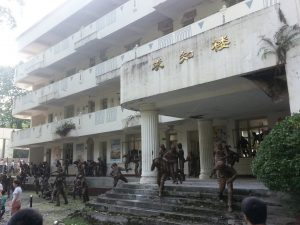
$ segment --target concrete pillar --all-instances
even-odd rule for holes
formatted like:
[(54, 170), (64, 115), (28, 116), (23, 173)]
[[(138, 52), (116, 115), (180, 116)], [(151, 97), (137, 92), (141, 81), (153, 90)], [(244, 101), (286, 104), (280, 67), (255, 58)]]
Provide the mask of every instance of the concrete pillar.
[(202, 179), (208, 179), (211, 172), (213, 168), (213, 132), (212, 121), (208, 121), (198, 120), (199, 141), (200, 161), (200, 174), (199, 178)]
[(165, 132), (165, 134), (166, 146), (165, 144), (166, 149), (170, 149), (171, 145), (170, 147), (170, 133), (168, 128)]
[(226, 130), (227, 140), (226, 139), (227, 144), (231, 146), (233, 149), (236, 145), (236, 143), (234, 143), (238, 140), (234, 140), (234, 136), (232, 135), (234, 135), (235, 125), (235, 120), (233, 119), (228, 119), (227, 122)]
[(292, 113), (299, 113), (300, 111), (300, 88), (299, 90), (300, 84), (300, 68), (299, 64), (300, 60), (300, 46), (297, 46), (289, 51), (288, 53), (286, 67), (286, 73), (288, 88), (289, 95), (290, 111)]
[(152, 160), (158, 157), (159, 142), (158, 129), (158, 113), (155, 109), (153, 105), (149, 104), (140, 106), (141, 114), (141, 122), (142, 156), (142, 173), (140, 183), (156, 183), (156, 171), (151, 171)]

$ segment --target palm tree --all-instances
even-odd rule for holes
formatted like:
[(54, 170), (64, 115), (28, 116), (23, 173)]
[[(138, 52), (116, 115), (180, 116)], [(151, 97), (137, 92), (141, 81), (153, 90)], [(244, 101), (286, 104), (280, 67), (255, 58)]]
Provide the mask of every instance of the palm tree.
[(265, 46), (261, 47), (258, 53), (260, 55), (261, 53), (262, 59), (266, 59), (269, 55), (275, 55), (277, 59), (277, 60), (276, 64), (279, 65), (286, 64), (286, 60), (287, 52), (292, 48), (298, 45), (297, 41), (300, 37), (300, 28), (298, 24), (291, 26), (287, 25), (289, 24), (284, 24), (275, 34), (271, 40), (271, 38), (267, 38), (264, 36), (261, 37), (261, 41), (264, 42)]
[(267, 95), (275, 102), (282, 100), (282, 98), (287, 92), (287, 87), (285, 73), (285, 67), (287, 55), (288, 51), (293, 48), (299, 44), (298, 40), (300, 40), (300, 28), (297, 24), (292, 26), (289, 26), (285, 17), (279, 8), (278, 14), (280, 20), (283, 25), (279, 29), (274, 35), (273, 38), (268, 38), (264, 36), (261, 36), (261, 41), (263, 42), (263, 46), (258, 50), (258, 55), (261, 55), (262, 59), (266, 59), (270, 55), (275, 55), (276, 59), (276, 67), (273, 74), (258, 75), (260, 76), (254, 75), (245, 76), (245, 78), (250, 80), (256, 84)]

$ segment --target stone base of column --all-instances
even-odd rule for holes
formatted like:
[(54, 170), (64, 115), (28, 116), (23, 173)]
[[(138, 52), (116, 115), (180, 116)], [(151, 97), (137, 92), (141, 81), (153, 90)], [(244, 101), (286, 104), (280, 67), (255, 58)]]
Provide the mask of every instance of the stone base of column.
[(209, 175), (210, 177), (210, 174), (208, 173), (202, 172), (204, 173), (201, 172), (199, 176), (199, 179), (203, 180), (210, 179)]
[(157, 177), (155, 176), (142, 176), (140, 180), (140, 184), (156, 184), (157, 180)]

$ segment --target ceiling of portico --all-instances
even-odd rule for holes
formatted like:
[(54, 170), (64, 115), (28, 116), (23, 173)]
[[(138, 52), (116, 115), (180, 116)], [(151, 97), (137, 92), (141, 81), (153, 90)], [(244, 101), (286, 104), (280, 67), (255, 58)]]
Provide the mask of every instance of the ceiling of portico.
[(150, 103), (154, 103), (159, 112), (159, 114), (183, 118), (191, 118), (195, 117), (211, 119), (212, 118), (221, 118), (259, 116), (265, 115), (271, 112), (289, 111), (288, 96), (284, 96), (282, 100), (275, 103), (260, 89), (250, 81), (242, 77), (236, 77), (224, 79), (175, 91), (162, 94), (137, 101), (129, 104), (125, 107), (137, 110), (141, 104)]

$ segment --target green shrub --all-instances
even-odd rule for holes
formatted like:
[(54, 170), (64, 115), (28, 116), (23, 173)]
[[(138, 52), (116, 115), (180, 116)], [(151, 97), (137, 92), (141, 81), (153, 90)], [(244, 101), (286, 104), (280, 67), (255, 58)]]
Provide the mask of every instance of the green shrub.
[(269, 135), (267, 135), (261, 144), (252, 165), (253, 174), (271, 190), (292, 193), (300, 193), (300, 114), (295, 114), (286, 118), (276, 125)]
[(60, 136), (63, 137), (67, 135), (72, 129), (76, 129), (76, 125), (71, 121), (67, 121), (65, 122), (56, 128), (56, 132), (55, 133)]

